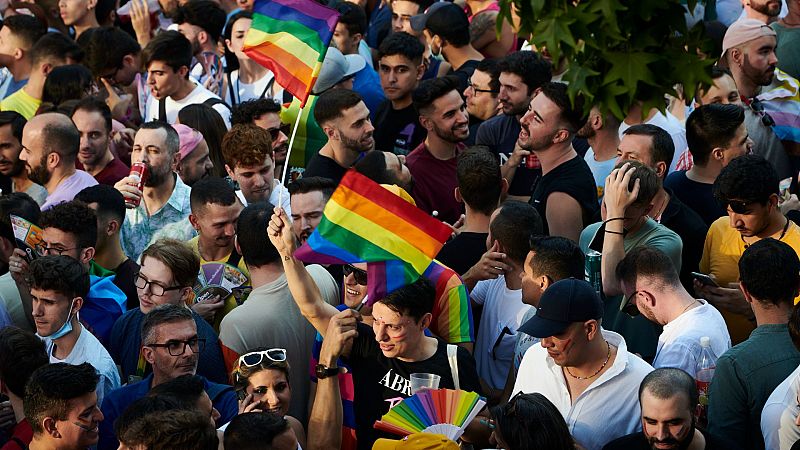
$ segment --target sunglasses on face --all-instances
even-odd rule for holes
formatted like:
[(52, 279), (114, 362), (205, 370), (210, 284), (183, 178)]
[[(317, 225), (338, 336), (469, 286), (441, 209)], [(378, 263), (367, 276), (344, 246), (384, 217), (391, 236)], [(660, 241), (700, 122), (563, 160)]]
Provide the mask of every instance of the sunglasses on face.
[(750, 214), (750, 206), (755, 202), (736, 200), (729, 200), (723, 205), (727, 210), (728, 208), (735, 213), (740, 214)]
[(281, 124), (280, 126), (275, 128), (271, 128), (266, 131), (268, 131), (273, 142), (279, 139), (279, 136), (282, 132), (285, 136), (289, 136), (290, 130), (290, 124)]
[(349, 276), (352, 273), (354, 276), (355, 282), (360, 285), (365, 286), (368, 284), (368, 276), (366, 271), (357, 268), (349, 264), (343, 265), (343, 273), (345, 277)]

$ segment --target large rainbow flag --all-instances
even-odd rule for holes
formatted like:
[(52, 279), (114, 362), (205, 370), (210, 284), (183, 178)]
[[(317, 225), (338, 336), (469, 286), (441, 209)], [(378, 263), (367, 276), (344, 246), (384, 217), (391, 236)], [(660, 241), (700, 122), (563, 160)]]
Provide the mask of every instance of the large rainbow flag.
[(406, 200), (364, 176), (351, 169), (344, 177), (326, 205), (319, 225), (305, 243), (296, 251), (295, 256), (302, 261), (326, 264), (368, 263), (385, 262), (387, 267), (380, 273), (370, 263), (368, 294), (373, 301), (383, 297), (385, 288), (392, 290), (415, 281), (427, 270), (445, 242), (451, 236), (451, 229), (440, 221), (430, 216)]
[(245, 38), (244, 51), (251, 59), (268, 68), (273, 72), (277, 82), (287, 90), (304, 105), (315, 83), (339, 17), (339, 12), (311, 0), (257, 0), (254, 6), (252, 24)]

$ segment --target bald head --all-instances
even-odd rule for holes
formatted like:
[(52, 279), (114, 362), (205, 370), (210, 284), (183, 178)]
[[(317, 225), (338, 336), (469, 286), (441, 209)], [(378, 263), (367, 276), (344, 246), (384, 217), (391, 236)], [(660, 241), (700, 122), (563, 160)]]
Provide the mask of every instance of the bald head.
[[(77, 155), (80, 143), (80, 134), (75, 125), (68, 116), (58, 113), (45, 113), (34, 117), (26, 123), (23, 133), (23, 145), (33, 151), (39, 151), (45, 156), (53, 152), (59, 153), (64, 165), (73, 164)], [(30, 147), (28, 143), (37, 148)]]

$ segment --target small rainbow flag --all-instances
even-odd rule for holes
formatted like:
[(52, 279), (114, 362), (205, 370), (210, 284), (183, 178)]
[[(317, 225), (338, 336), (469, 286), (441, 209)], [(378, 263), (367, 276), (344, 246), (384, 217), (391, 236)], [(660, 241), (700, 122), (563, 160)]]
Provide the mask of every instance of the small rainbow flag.
[[(387, 262), (388, 269), (380, 279), (369, 278), (369, 294), (371, 299), (383, 298), (371, 289), (389, 286), (392, 290), (415, 281), (426, 271), (446, 240), (450, 237), (451, 229), (404, 199), (366, 177), (351, 169), (344, 177), (326, 205), (319, 225), (306, 242), (296, 251), (295, 256), (302, 261), (326, 264), (334, 264)], [(390, 279), (386, 278), (386, 272), (398, 275)], [(373, 277), (376, 271), (368, 271)]]
[(287, 90), (304, 105), (321, 69), (322, 63), (339, 17), (339, 12), (311, 0), (257, 0), (254, 6), (252, 24), (245, 38), (244, 51), (251, 59), (268, 68), (274, 73), (276, 81)]

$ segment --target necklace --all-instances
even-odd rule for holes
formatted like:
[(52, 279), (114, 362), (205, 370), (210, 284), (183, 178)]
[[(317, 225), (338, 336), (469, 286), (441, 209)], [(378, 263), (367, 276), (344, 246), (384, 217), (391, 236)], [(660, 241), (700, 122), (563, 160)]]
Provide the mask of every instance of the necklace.
[(607, 356), (605, 361), (599, 369), (591, 375), (584, 377), (575, 375), (571, 373), (568, 367), (565, 367), (566, 372), (572, 377), (576, 379), (583, 380), (591, 379), (596, 376), (605, 368), (608, 363), (610, 359), (610, 344), (606, 340), (607, 346)]
[[(786, 222), (779, 237), (778, 236), (778, 241), (781, 241), (784, 237), (787, 232), (789, 227), (790, 221), (787, 217)], [(749, 248), (750, 244), (746, 241), (745, 242), (744, 236), (740, 235), (741, 240), (744, 244), (745, 249)]]
[(685, 307), (679, 315), (679, 316), (686, 312), (688, 310), (694, 305), (697, 303), (697, 299), (693, 299), (695, 300)]

